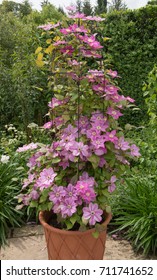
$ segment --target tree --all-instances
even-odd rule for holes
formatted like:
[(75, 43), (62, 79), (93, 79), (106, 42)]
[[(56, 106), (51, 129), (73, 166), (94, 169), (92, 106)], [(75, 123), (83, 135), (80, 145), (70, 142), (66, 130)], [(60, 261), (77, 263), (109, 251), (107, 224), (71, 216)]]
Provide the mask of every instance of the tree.
[(59, 12), (63, 14), (64, 16), (65, 14), (64, 9), (60, 6), (59, 5), (58, 12)]
[(21, 3), (17, 3), (13, 1), (4, 0), (0, 6), (0, 9), (2, 13), (7, 13), (12, 12), (15, 16), (22, 17), (26, 16), (32, 12), (32, 8), (31, 5), (28, 0), (25, 0)]
[(110, 3), (109, 11), (118, 10), (116, 11), (123, 10), (127, 9), (127, 5), (122, 1), (124, 0), (112, 0), (111, 5)]
[(149, 1), (148, 1), (147, 5), (157, 5), (157, 0), (151, 0)]
[(96, 14), (100, 14), (108, 12), (107, 11), (107, 0), (97, 0), (97, 5), (95, 9)]
[(43, 0), (41, 3), (41, 7), (45, 6), (43, 5), (47, 5), (52, 4), (47, 0)]
[(41, 11), (33, 10), (31, 14), (26, 18), (28, 18), (28, 22), (31, 21), (38, 25), (41, 25), (48, 22), (49, 21), (53, 21), (55, 22), (61, 20), (63, 17), (63, 13), (58, 10), (54, 5), (50, 4), (46, 5), (43, 5)]
[(84, 0), (82, 11), (84, 14), (88, 16), (93, 14), (93, 9), (91, 5), (90, 0)]
[(26, 16), (30, 14), (32, 12), (32, 8), (28, 0), (24, 0), (22, 3), (21, 5), (20, 3), (19, 10), (19, 11), (22, 16)]
[(82, 11), (82, 5), (81, 0), (77, 0), (76, 3), (76, 10), (81, 13)]

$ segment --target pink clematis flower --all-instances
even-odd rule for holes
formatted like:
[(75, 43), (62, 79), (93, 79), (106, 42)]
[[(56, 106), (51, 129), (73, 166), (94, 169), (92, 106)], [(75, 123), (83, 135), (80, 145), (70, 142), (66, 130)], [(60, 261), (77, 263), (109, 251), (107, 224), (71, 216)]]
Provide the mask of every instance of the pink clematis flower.
[(119, 77), (118, 74), (118, 72), (116, 71), (112, 71), (110, 68), (108, 71), (107, 69), (107, 74), (111, 76), (113, 78)]
[(30, 194), (30, 196), (32, 199), (33, 200), (38, 200), (39, 196), (40, 196), (38, 192), (36, 190), (32, 190)]
[(95, 200), (96, 196), (96, 195), (93, 189), (89, 188), (88, 189), (87, 191), (86, 189), (82, 195), (82, 200), (83, 198), (84, 202), (89, 203)]
[(101, 111), (96, 111), (92, 113), (91, 121), (94, 122), (100, 122), (100, 123), (105, 121), (106, 122), (107, 121), (107, 117), (103, 115), (104, 114), (99, 112)]
[(88, 72), (96, 77), (104, 77), (104, 72), (99, 70), (88, 70)]
[(135, 101), (135, 100), (128, 96), (127, 98), (126, 96), (126, 100), (130, 102), (130, 103), (134, 103)]
[(36, 186), (42, 190), (45, 188), (47, 188), (51, 186), (53, 184), (54, 180), (54, 179), (57, 175), (58, 174), (54, 172), (53, 168), (49, 167), (51, 168), (44, 168), (42, 172), (41, 172), (39, 177), (36, 182), (35, 186)]
[(102, 220), (102, 216), (103, 212), (102, 210), (98, 208), (98, 204), (96, 203), (92, 204), (94, 203), (89, 203), (89, 206), (88, 207), (84, 207), (83, 210), (83, 218), (87, 220), (89, 220), (89, 224), (91, 225), (95, 225), (96, 222), (100, 222)]
[(64, 135), (68, 136), (72, 136), (73, 138), (73, 139), (77, 136), (78, 128), (73, 126), (70, 124), (63, 130), (63, 137)]
[(49, 103), (48, 102), (48, 106), (52, 109), (54, 109), (56, 107), (61, 105), (62, 103), (62, 101), (57, 99), (58, 98), (53, 97)]
[(88, 44), (91, 48), (95, 49), (95, 50), (103, 48), (103, 46), (101, 46), (99, 41), (96, 40), (96, 34), (93, 35), (89, 37), (87, 35), (78, 37), (83, 41), (83, 42)]
[(76, 24), (72, 24), (74, 25), (71, 25), (67, 28), (60, 29), (60, 32), (65, 35), (69, 34), (73, 32), (78, 33), (87, 33), (87, 28), (86, 30), (84, 26), (79, 26)]
[(73, 198), (75, 200), (79, 199), (78, 198), (78, 194), (76, 190), (75, 186), (71, 185), (73, 184), (68, 184), (67, 188), (65, 188), (66, 192), (66, 196), (64, 197), (69, 198)]
[(115, 144), (115, 148), (118, 149), (123, 150), (121, 151), (125, 151), (129, 149), (130, 149), (129, 143), (128, 142), (124, 140), (124, 137), (120, 137), (118, 140), (118, 143)]
[(89, 139), (95, 140), (95, 139), (99, 137), (97, 136), (101, 136), (100, 135), (101, 130), (97, 130), (96, 128), (89, 128), (91, 129), (87, 130), (86, 134)]
[(105, 90), (106, 94), (108, 95), (112, 95), (117, 94), (117, 93), (119, 89), (120, 88), (115, 87), (117, 86), (110, 85), (106, 85)]
[(68, 64), (74, 66), (80, 66), (81, 62), (78, 62), (78, 61), (74, 59), (75, 60), (68, 60)]
[(65, 47), (60, 49), (60, 52), (64, 54), (66, 54), (70, 56), (73, 54), (74, 50), (75, 49), (71, 46), (65, 46)]
[(27, 145), (23, 145), (23, 146), (18, 148), (16, 151), (19, 152), (24, 152), (29, 150), (33, 150), (37, 148), (39, 146), (37, 144), (32, 142), (33, 143), (31, 143)]
[(111, 177), (110, 181), (106, 181), (106, 183), (109, 183), (108, 190), (110, 193), (114, 191), (116, 188), (115, 182), (117, 181), (117, 177), (115, 176), (111, 176)]
[(22, 189), (24, 189), (30, 184), (34, 181), (35, 177), (35, 174), (31, 174), (31, 172), (28, 177), (28, 179), (24, 179), (24, 185), (23, 183)]
[(100, 157), (100, 160), (98, 166), (102, 168), (106, 163), (106, 159), (105, 161), (104, 157)]
[(54, 186), (53, 189), (53, 191), (49, 193), (49, 200), (53, 202), (54, 204), (62, 201), (62, 198), (65, 197), (66, 193), (65, 188), (61, 186)]
[(82, 54), (84, 57), (88, 57), (101, 58), (102, 56), (102, 55), (97, 53), (96, 51), (84, 49), (85, 48), (81, 48), (80, 50)]
[(61, 214), (63, 218), (66, 218), (67, 216), (70, 217), (77, 211), (76, 206), (77, 208), (77, 205), (74, 199), (72, 198), (66, 198), (62, 203), (60, 209), (61, 207)]
[(55, 46), (57, 46), (67, 44), (68, 42), (64, 40), (59, 40), (56, 42), (52, 44)]
[(102, 136), (103, 137), (98, 137), (93, 141), (93, 145), (98, 148), (105, 148), (104, 144), (105, 140), (106, 139)]
[(116, 135), (116, 130), (114, 130), (110, 132), (105, 132), (107, 133), (103, 136), (105, 137), (105, 142), (109, 142), (107, 141), (112, 142), (115, 144), (116, 144), (118, 139)]
[(114, 108), (110, 107), (109, 106), (106, 112), (107, 114), (111, 116), (115, 119), (117, 120), (119, 117), (123, 115), (119, 110), (115, 110)]
[(129, 153), (133, 156), (134, 156), (138, 157), (142, 155), (139, 153), (139, 148), (134, 144), (133, 143), (130, 147), (131, 152)]
[(93, 90), (97, 92), (104, 93), (105, 91), (105, 86), (104, 86), (100, 84), (100, 86), (98, 83), (97, 85), (93, 85), (92, 88)]
[(75, 187), (76, 191), (80, 194), (82, 194), (86, 191), (88, 190), (89, 186), (87, 182), (83, 180), (82, 181), (78, 181)]
[(53, 123), (52, 121), (45, 123), (43, 126), (44, 129), (50, 129), (52, 127)]
[(33, 169), (34, 166), (38, 166), (39, 167), (41, 165), (39, 160), (37, 160), (41, 157), (40, 156), (44, 155), (40, 152), (35, 153), (32, 157), (30, 157), (28, 162), (27, 165), (30, 169), (30, 170)]
[(87, 172), (83, 172), (81, 176), (79, 178), (80, 181), (83, 181), (87, 183), (89, 187), (92, 187), (93, 188), (96, 183), (94, 179), (94, 177), (89, 177), (88, 173)]
[(91, 145), (90, 148), (91, 153), (95, 153), (96, 155), (101, 156), (105, 154), (106, 154), (107, 151), (105, 146), (103, 147), (97, 147), (95, 144), (94, 146), (95, 143)]
[(64, 124), (65, 120), (61, 117), (56, 117), (52, 122), (55, 127), (57, 128)]
[(87, 20), (95, 21), (98, 22), (106, 20), (107, 19), (103, 18), (96, 16), (91, 17), (93, 16), (87, 16), (86, 19)]
[(58, 165), (62, 167), (64, 171), (68, 166), (69, 168), (69, 162), (66, 160), (62, 160), (61, 163), (60, 161)]
[(73, 15), (69, 15), (69, 18), (76, 19), (86, 19), (86, 17), (84, 13), (81, 13), (77, 12), (77, 13)]
[(97, 122), (92, 123), (92, 129), (96, 129), (94, 130), (101, 132), (105, 132), (106, 130), (107, 127), (108, 129), (108, 125), (107, 121), (106, 123), (102, 121), (100, 123), (99, 121)]
[(81, 159), (84, 159), (84, 157), (88, 157), (89, 155), (89, 150), (88, 145), (85, 145), (81, 142), (74, 142), (70, 149), (72, 152), (74, 156), (80, 156)]
[(52, 29), (52, 28), (56, 28), (56, 27), (60, 26), (60, 22), (56, 23), (58, 24), (51, 24), (51, 23), (43, 25), (38, 26), (38, 28), (40, 28), (46, 31), (48, 31)]

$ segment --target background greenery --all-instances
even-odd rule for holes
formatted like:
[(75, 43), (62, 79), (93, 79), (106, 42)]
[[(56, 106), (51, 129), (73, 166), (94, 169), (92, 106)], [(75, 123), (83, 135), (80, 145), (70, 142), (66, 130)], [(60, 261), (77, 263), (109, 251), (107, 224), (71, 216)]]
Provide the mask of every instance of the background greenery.
[(137, 10), (115, 11), (107, 15), (106, 20), (103, 24), (103, 35), (110, 38), (104, 45), (106, 51), (104, 55), (110, 59), (113, 68), (118, 71), (118, 72), (121, 77), (119, 80), (119, 85), (122, 89), (122, 93), (126, 96), (128, 95), (136, 100), (136, 104), (140, 110), (133, 110), (132, 112), (126, 111), (123, 120), (124, 124), (128, 122), (135, 125), (147, 120), (146, 112), (147, 110), (141, 89), (144, 82), (148, 74), (152, 69), (155, 63), (157, 63), (157, 48), (156, 50), (157, 42), (157, 5), (153, 6), (149, 5), (145, 7)]
[[(113, 0), (113, 4), (110, 8), (106, 2), (99, 0), (94, 10), (89, 1), (84, 2), (77, 0), (77, 9), (88, 14), (102, 14), (106, 19), (101, 25), (101, 34), (104, 47), (104, 56), (107, 67), (118, 71), (121, 78), (117, 80), (122, 94), (135, 99), (137, 108), (127, 110), (122, 118), (122, 123), (127, 137), (132, 139), (140, 148), (141, 156), (137, 162), (131, 163), (130, 172), (123, 179), (125, 183), (118, 186), (112, 201), (112, 209), (114, 216), (113, 223), (117, 230), (124, 233), (125, 237), (129, 239), (137, 250), (141, 250), (145, 255), (152, 254), (157, 254), (157, 146), (157, 63), (157, 0), (149, 1), (145, 7), (137, 10), (129, 11), (122, 1)], [(32, 10), (31, 6), (27, 0), (21, 4), (4, 0), (0, 6), (0, 35), (1, 39), (0, 54), (0, 138), (0, 160), (2, 155), (7, 155), (11, 158), (7, 164), (0, 163), (0, 245), (5, 244), (9, 228), (22, 224), (22, 220), (28, 221), (27, 209), (16, 210), (16, 195), (20, 192), (22, 181), (27, 171), (25, 164), (28, 155), (22, 157), (16, 153), (16, 149), (20, 146), (31, 141), (48, 143), (52, 136), (44, 133), (41, 127), (46, 118), (47, 104), (53, 94), (52, 90), (48, 85), (48, 78), (49, 74), (47, 69), (38, 69), (35, 63), (35, 49), (42, 44), (43, 34), (37, 27), (48, 22), (56, 22), (66, 17), (62, 8), (57, 9), (47, 1), (42, 1), (42, 11)]]

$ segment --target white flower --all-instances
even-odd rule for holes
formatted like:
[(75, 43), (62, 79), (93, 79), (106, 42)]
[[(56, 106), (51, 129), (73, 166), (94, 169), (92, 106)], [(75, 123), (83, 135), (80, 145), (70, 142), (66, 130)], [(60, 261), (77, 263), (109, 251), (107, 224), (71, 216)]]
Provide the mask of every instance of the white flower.
[(26, 127), (31, 128), (37, 128), (39, 126), (37, 124), (32, 122), (33, 123), (31, 123)]
[(0, 159), (1, 163), (5, 163), (3, 164), (8, 163), (10, 157), (5, 155), (2, 155), (1, 157), (1, 161)]

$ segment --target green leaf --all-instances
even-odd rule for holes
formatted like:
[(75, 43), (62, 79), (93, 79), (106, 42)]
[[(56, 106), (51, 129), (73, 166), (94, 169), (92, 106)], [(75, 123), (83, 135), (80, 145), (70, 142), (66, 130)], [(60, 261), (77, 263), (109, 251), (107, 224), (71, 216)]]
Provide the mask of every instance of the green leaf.
[(93, 155), (87, 159), (92, 163), (93, 168), (96, 169), (98, 166), (100, 159), (97, 155)]
[(65, 223), (67, 227), (68, 230), (72, 229), (73, 225), (70, 221), (65, 221)]
[(35, 208), (38, 207), (38, 202), (36, 201), (31, 201), (30, 206), (31, 207), (33, 208), (34, 206)]
[(76, 101), (74, 100), (78, 99), (78, 94), (73, 94), (71, 98), (69, 99), (72, 101)]
[(52, 208), (53, 204), (54, 203), (50, 202), (48, 204), (48, 210), (50, 211)]
[(98, 199), (101, 203), (106, 203), (107, 200), (105, 196), (99, 196)]
[(75, 214), (70, 218), (70, 222), (74, 225), (77, 220), (77, 218), (78, 218), (76, 214)]
[(96, 231), (92, 233), (93, 237), (97, 239), (99, 237), (99, 233), (100, 232)]
[(107, 206), (106, 208), (106, 212), (109, 213), (111, 213), (111, 206)]
[(51, 161), (53, 163), (57, 163), (61, 161), (61, 159), (57, 158), (52, 158)]
[(109, 197), (110, 195), (110, 194), (107, 189), (103, 189), (102, 192), (102, 193), (105, 197)]

